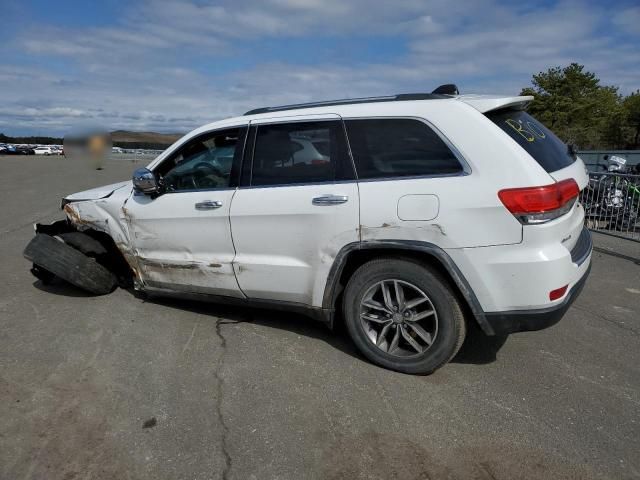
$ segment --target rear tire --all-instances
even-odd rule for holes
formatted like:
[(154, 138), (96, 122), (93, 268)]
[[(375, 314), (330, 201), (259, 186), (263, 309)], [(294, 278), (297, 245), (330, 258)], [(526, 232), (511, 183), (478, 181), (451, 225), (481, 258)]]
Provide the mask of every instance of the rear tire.
[(461, 305), (450, 285), (435, 269), (409, 260), (386, 258), (371, 261), (359, 267), (349, 280), (344, 294), (343, 311), (346, 325), (351, 338), (361, 353), (373, 363), (395, 371), (411, 374), (430, 374), (450, 361), (460, 349), (466, 334), (466, 325)]
[(91, 258), (60, 240), (45, 234), (37, 234), (27, 246), (24, 252), (24, 256), (33, 262), (35, 266), (48, 272), (66, 281), (79, 288), (98, 295), (103, 295), (112, 292), (117, 285), (117, 280), (114, 274)]

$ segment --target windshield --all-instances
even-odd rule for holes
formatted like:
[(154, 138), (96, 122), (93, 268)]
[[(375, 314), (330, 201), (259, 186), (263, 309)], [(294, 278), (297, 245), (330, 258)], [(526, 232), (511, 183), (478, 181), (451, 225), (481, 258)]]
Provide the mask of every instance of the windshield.
[(552, 132), (532, 116), (522, 110), (500, 110), (487, 113), (488, 117), (522, 147), (549, 173), (562, 169), (574, 163), (575, 159), (569, 152), (568, 147)]

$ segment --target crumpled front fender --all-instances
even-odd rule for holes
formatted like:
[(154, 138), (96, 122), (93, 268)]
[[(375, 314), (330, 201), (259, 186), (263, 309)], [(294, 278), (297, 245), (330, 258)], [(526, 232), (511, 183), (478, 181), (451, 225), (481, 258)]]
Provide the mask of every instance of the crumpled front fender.
[(118, 249), (122, 254), (133, 272), (137, 283), (139, 269), (136, 252), (130, 239), (126, 204), (132, 189), (120, 188), (107, 197), (94, 200), (75, 201), (64, 204), (63, 209), (68, 220), (78, 231), (93, 230), (105, 233), (111, 237)]

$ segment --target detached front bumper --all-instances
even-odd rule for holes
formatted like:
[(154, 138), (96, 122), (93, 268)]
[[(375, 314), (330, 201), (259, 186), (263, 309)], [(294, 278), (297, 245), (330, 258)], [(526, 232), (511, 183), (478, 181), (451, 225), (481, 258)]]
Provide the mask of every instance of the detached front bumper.
[(485, 314), (486, 320), (494, 331), (496, 335), (502, 335), (516, 332), (541, 330), (552, 326), (559, 322), (570, 307), (579, 295), (589, 275), (591, 268), (590, 264), (582, 277), (573, 286), (565, 297), (562, 303), (544, 309), (522, 310), (488, 313)]

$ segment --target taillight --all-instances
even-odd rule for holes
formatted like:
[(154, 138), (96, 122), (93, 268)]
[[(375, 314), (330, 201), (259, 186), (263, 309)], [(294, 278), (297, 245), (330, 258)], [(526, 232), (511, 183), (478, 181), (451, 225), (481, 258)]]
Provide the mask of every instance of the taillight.
[(574, 179), (568, 179), (545, 186), (504, 189), (498, 192), (498, 196), (507, 209), (524, 224), (535, 224), (547, 222), (563, 215), (570, 210), (579, 194), (579, 187)]

